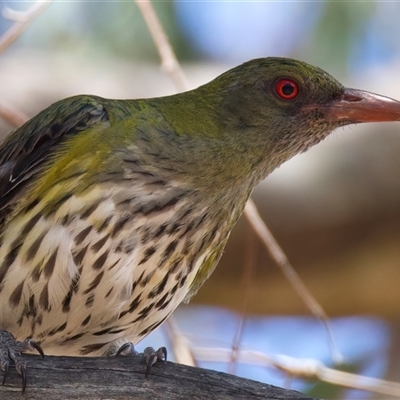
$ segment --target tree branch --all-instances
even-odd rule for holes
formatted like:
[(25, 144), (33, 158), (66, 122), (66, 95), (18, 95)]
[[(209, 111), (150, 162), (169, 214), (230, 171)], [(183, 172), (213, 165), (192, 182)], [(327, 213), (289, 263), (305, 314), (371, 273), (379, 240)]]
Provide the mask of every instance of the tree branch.
[(28, 355), (28, 382), (25, 394), (21, 396), (21, 379), (14, 370), (10, 371), (5, 385), (0, 387), (0, 398), (10, 400), (37, 400), (50, 399), (55, 400), (76, 399), (106, 399), (110, 400), (115, 399), (155, 400), (159, 399), (184, 400), (191, 399), (226, 400), (230, 399), (241, 400), (273, 399), (312, 400), (312, 398), (297, 392), (276, 387), (251, 380), (240, 378), (227, 374), (210, 370), (196, 368), (168, 362), (160, 362), (154, 365), (148, 378), (144, 378), (145, 365), (143, 359), (130, 357), (110, 358), (49, 357), (42, 360), (39, 356)]

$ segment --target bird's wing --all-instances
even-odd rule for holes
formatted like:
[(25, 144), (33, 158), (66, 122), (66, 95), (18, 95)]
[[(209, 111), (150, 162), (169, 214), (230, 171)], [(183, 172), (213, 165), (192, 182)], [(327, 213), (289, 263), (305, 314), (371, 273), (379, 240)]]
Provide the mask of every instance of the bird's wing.
[(108, 116), (100, 97), (90, 96), (75, 96), (56, 103), (46, 109), (20, 127), (13, 131), (0, 148), (0, 210), (4, 210), (16, 195), (21, 187), (21, 183), (25, 182), (31, 178), (40, 170), (40, 166), (49, 158), (55, 145), (76, 134), (98, 123), (109, 125)]

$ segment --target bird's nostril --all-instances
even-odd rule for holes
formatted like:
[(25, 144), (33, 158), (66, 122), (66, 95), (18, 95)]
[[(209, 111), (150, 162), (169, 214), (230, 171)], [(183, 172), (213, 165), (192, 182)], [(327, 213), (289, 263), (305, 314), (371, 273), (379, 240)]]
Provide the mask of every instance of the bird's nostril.
[(354, 95), (345, 95), (344, 98), (345, 101), (352, 102), (358, 102), (362, 100), (362, 98), (358, 96)]
[(343, 96), (343, 100), (350, 102), (358, 102), (362, 100), (363, 99), (362, 96), (358, 95), (355, 90), (345, 90)]

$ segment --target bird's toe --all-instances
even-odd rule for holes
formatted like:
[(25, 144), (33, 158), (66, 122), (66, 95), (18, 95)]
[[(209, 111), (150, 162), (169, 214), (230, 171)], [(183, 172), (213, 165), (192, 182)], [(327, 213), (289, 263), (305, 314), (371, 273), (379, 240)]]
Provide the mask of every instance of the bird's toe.
[(151, 347), (147, 347), (142, 354), (146, 362), (147, 367), (146, 370), (145, 377), (147, 378), (153, 365), (158, 361), (166, 361), (167, 359), (167, 351), (166, 347), (161, 347), (157, 350)]
[(120, 355), (124, 355), (137, 356), (141, 357), (145, 360), (147, 367), (146, 366), (145, 377), (147, 378), (154, 364), (158, 361), (167, 361), (167, 351), (166, 347), (160, 347), (157, 351), (152, 347), (148, 347), (141, 353), (137, 352), (134, 346), (131, 342), (127, 342), (121, 346), (118, 350), (115, 355), (116, 358)]
[(29, 351), (37, 351), (43, 358), (44, 354), (42, 349), (39, 344), (30, 338), (23, 341), (17, 341), (13, 335), (9, 332), (4, 330), (0, 330), (0, 368), (3, 372), (2, 386), (5, 384), (10, 365), (13, 365), (22, 379), (22, 392), (24, 392), (26, 387), (26, 363), (21, 353)]

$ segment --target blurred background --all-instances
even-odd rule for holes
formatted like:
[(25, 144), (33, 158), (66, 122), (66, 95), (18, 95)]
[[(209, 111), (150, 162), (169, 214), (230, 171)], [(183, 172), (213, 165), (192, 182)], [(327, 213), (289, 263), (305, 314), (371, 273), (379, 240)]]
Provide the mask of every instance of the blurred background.
[[(333, 333), (344, 358), (342, 369), (384, 379), (400, 381), (400, 125), (387, 123), (352, 127), (337, 131), (321, 144), (288, 162), (259, 185), (253, 196), (263, 217), (304, 282), (332, 319)], [(344, 2), (330, 1), (308, 2), (227, 2), (167, 1), (153, 4), (193, 88), (208, 81), (225, 70), (251, 58), (270, 56), (281, 56), (297, 58), (325, 69), (347, 86), (363, 89), (400, 99), (400, 2)], [(59, 98), (86, 93), (115, 98), (153, 97), (171, 94), (176, 91), (170, 79), (161, 71), (157, 52), (138, 8), (133, 2), (54, 2), (34, 21), (20, 38), (0, 55), (0, 102), (31, 116)], [(220, 265), (189, 305), (181, 307), (174, 315), (178, 325), (195, 346), (231, 347), (243, 321), (239, 347), (275, 354), (318, 359), (333, 367), (328, 338), (321, 323), (314, 318), (270, 258), (243, 218), (233, 232)], [(320, 383), (292, 379), (290, 387), (324, 398), (378, 399), (384, 397), (368, 392), (350, 391)], [(281, 386), (287, 385), (287, 376), (271, 368), (237, 364), (234, 369), (239, 375)], [(3, 0), (0, 5), (3, 9), (26, 10), (32, 3)], [(154, 347), (164, 345), (167, 340), (162, 329), (145, 339)], [(202, 367), (233, 371), (226, 362), (200, 362)], [(0, 36), (14, 23), (0, 15)], [(0, 119), (0, 134), (5, 135), (12, 127)]]

